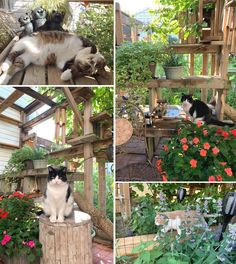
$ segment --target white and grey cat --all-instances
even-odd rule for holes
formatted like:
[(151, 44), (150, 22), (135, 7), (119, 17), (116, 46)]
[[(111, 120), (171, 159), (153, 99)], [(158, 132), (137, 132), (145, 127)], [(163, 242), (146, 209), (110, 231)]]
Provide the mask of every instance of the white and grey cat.
[(68, 217), (72, 212), (74, 199), (73, 198), (71, 189), (67, 181), (67, 175), (66, 177), (67, 167), (54, 168), (50, 166), (48, 168), (49, 173), (47, 187), (44, 195), (43, 202), (43, 209), (45, 214), (50, 217), (50, 222), (64, 222), (64, 217)]
[(183, 109), (186, 114), (191, 117), (191, 121), (197, 123), (198, 121), (202, 121), (206, 123), (207, 124), (211, 124), (221, 126), (226, 126), (226, 125), (230, 126), (234, 126), (234, 124), (230, 124), (225, 122), (222, 122), (213, 117), (212, 112), (212, 111), (209, 106), (202, 101), (193, 99), (192, 95), (182, 94), (181, 100)]
[[(96, 46), (87, 39), (81, 36), (78, 36), (67, 32), (57, 31), (43, 31), (31, 34), (30, 36), (25, 36), (15, 43), (6, 59), (3, 63), (1, 67), (0, 85), (7, 84), (14, 75), (18, 72), (25, 69), (28, 65), (33, 64), (42, 66), (55, 64), (62, 71), (61, 80), (68, 80), (69, 78), (85, 76), (85, 75), (92, 76), (96, 74), (98, 70), (105, 65), (105, 59), (97, 50)], [(67, 65), (70, 60), (71, 64), (67, 66)]]

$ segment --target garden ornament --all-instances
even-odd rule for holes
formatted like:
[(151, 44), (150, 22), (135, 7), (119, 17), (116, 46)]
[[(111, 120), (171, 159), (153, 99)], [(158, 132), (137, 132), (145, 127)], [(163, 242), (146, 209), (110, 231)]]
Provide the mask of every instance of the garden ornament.
[(186, 189), (184, 188), (179, 188), (177, 192), (177, 200), (180, 202), (182, 202), (184, 199), (186, 195)]
[(236, 192), (230, 192), (226, 194), (223, 200), (223, 209), (222, 207), (223, 215), (223, 223), (220, 239), (221, 241), (223, 237), (223, 234), (225, 231), (232, 218), (236, 215)]

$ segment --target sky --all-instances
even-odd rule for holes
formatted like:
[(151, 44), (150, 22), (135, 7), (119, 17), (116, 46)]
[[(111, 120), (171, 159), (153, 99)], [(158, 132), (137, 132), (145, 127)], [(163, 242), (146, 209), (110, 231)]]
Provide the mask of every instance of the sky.
[(154, 0), (116, 0), (116, 2), (120, 3), (121, 9), (121, 10), (125, 12), (125, 13), (134, 14), (147, 8), (153, 8), (155, 7)]

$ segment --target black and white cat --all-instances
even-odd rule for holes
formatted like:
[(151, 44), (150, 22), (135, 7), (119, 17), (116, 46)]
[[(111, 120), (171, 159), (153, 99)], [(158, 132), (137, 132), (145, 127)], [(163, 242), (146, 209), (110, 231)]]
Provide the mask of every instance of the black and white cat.
[(234, 126), (234, 124), (231, 124), (223, 122), (220, 121), (215, 118), (213, 118), (212, 111), (208, 105), (203, 102), (199, 100), (194, 100), (192, 97), (192, 95), (182, 94), (181, 100), (182, 104), (182, 107), (184, 111), (191, 119), (191, 121), (196, 123), (199, 121), (206, 122), (204, 123), (211, 124), (221, 126), (226, 126), (226, 125), (230, 126)]
[(45, 214), (50, 217), (50, 222), (63, 222), (65, 217), (69, 216), (73, 208), (73, 204), (74, 200), (72, 195), (72, 191), (67, 181), (67, 175), (66, 177), (67, 167), (54, 168), (50, 166), (48, 168), (49, 173), (47, 187), (44, 195), (43, 202), (43, 209)]

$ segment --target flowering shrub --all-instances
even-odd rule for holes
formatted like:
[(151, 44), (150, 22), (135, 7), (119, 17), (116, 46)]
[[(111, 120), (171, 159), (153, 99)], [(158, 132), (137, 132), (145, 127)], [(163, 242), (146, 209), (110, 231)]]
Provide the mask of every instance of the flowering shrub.
[(34, 262), (36, 256), (41, 256), (41, 245), (38, 240), (39, 233), (38, 226), (38, 221), (36, 218), (36, 208), (33, 201), (30, 197), (23, 193), (16, 192), (6, 197), (2, 196), (0, 198), (0, 255), (3, 255), (11, 257), (19, 255), (27, 255), (29, 262)]
[(201, 123), (194, 124), (188, 121), (183, 123), (178, 130), (178, 134), (171, 139), (163, 148), (161, 153), (161, 157), (157, 162), (157, 170), (161, 173), (163, 181), (170, 180), (180, 180), (197, 181), (201, 180), (214, 182), (215, 181), (235, 181), (236, 161), (236, 129), (210, 127)]

